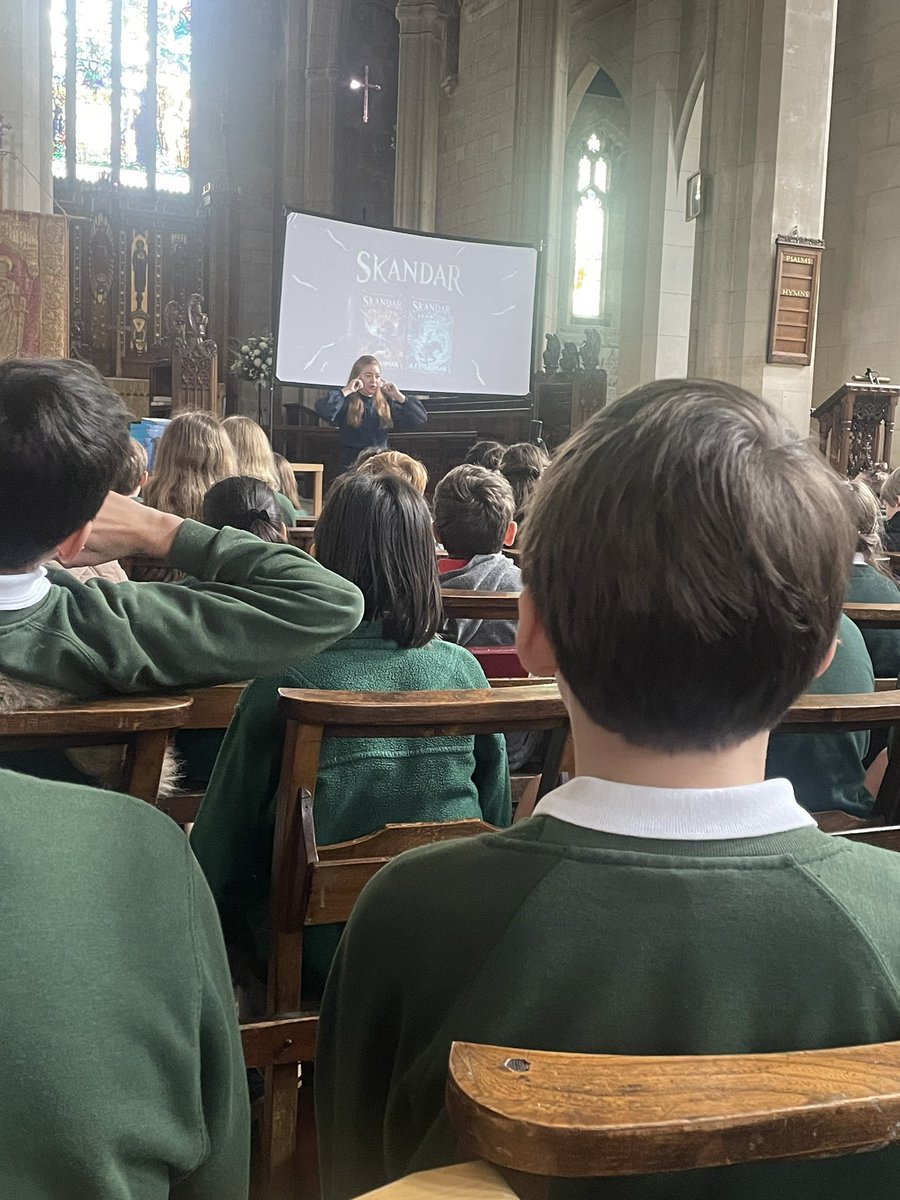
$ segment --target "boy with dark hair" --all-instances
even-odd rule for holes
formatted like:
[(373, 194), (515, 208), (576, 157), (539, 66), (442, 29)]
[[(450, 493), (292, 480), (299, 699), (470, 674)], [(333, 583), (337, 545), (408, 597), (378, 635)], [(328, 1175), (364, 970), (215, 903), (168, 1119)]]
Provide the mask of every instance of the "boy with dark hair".
[[(517, 647), (523, 663), (536, 675), (556, 675), (571, 718), (577, 776), (538, 803), (533, 817), (503, 832), (401, 854), (367, 885), (346, 928), (324, 999), (315, 1067), (320, 1155), (325, 1200), (344, 1200), (411, 1171), (453, 1162), (459, 1152), (443, 1110), (448, 1051), (452, 1039), (547, 1050), (653, 1055), (786, 1051), (900, 1039), (900, 856), (821, 833), (783, 779), (764, 780), (767, 734), (831, 659), (855, 538), (838, 479), (766, 403), (729, 384), (680, 380), (649, 384), (598, 413), (559, 451), (529, 509)], [(900, 1154), (892, 1149), (859, 1156), (558, 1185), (559, 1194), (745, 1199), (857, 1195), (883, 1200), (896, 1196)]]
[[(523, 586), (520, 570), (501, 550), (515, 541), (517, 527), (513, 519), (514, 497), (508, 481), (497, 472), (475, 465), (463, 464), (451, 470), (437, 485), (434, 495), (434, 533), (447, 552), (448, 558), (438, 560), (442, 587), (449, 589), (521, 592)], [(515, 622), (495, 620), (457, 620), (446, 621), (446, 632), (462, 645), (512, 645), (515, 640)]]
[(491, 471), (497, 471), (506, 447), (502, 444), (496, 441), (488, 439), (482, 439), (473, 444), (467, 452), (463, 461), (467, 464), (482, 466)]
[(129, 438), (129, 443), (125, 457), (119, 471), (113, 480), (111, 490), (134, 499), (138, 497), (148, 478), (148, 456), (145, 448), (133, 438)]
[[(65, 699), (214, 684), (266, 674), (287, 662), (321, 651), (356, 628), (362, 613), (362, 599), (357, 589), (291, 546), (266, 544), (250, 534), (227, 529), (221, 531), (140, 505), (109, 490), (129, 452), (128, 413), (94, 369), (71, 361), (11, 360), (0, 364), (0, 674), (0, 710), (52, 706)], [(55, 558), (65, 565), (88, 565), (141, 554), (159, 559), (194, 578), (189, 585), (114, 584), (97, 578), (86, 584), (41, 564)]]

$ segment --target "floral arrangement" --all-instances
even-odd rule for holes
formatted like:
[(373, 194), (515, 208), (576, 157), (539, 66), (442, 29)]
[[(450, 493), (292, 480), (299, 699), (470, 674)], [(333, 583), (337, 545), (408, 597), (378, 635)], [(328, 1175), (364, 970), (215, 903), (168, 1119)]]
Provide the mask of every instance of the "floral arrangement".
[(274, 362), (274, 337), (269, 333), (249, 336), (246, 340), (235, 347), (232, 370), (241, 378), (262, 384), (268, 384), (272, 378)]

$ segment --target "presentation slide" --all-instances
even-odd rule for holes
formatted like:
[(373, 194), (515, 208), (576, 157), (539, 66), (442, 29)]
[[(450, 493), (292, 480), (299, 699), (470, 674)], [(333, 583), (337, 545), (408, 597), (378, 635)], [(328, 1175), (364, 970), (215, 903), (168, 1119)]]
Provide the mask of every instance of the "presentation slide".
[(404, 391), (520, 396), (529, 393), (537, 255), (535, 248), (456, 240), (384, 230), (291, 211), (287, 213), (275, 373), (280, 382), (327, 387), (345, 386), (352, 363), (363, 353), (378, 357), (384, 377)]

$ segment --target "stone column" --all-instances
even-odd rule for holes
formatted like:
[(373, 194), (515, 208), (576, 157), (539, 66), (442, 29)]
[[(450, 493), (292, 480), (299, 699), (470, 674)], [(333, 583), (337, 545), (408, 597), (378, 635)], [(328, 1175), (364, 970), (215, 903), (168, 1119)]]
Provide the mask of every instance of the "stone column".
[(438, 0), (399, 0), (396, 11), (400, 27), (394, 216), (395, 225), (400, 228), (434, 231), (435, 220), (438, 153), (438, 123), (445, 14)]
[(900, 50), (900, 25), (896, 0), (871, 0), (864, 4), (843, 3), (839, 6), (824, 234), (827, 248), (823, 261), (814, 398), (816, 404), (827, 398), (841, 383), (870, 366), (897, 381), (900, 377), (900, 314), (895, 287), (900, 271), (900, 75), (896, 67)]
[(796, 230), (803, 237), (821, 238), (825, 190), (825, 167), (829, 133), (837, 0), (711, 0), (700, 163), (703, 174), (703, 209), (697, 223), (689, 368), (690, 373), (723, 378), (768, 397), (804, 434), (808, 429), (813, 369), (766, 363), (776, 236)]
[(49, 5), (28, 0), (5, 0), (0, 6), (0, 117), (10, 128), (5, 130), (2, 145), (8, 152), (0, 160), (1, 191), (0, 208), (47, 213), (52, 212), (51, 155), (52, 151), (51, 64), (49, 18)]
[(669, 188), (677, 185), (678, 175), (674, 158), (681, 34), (682, 0), (636, 0), (634, 59), (629, 142), (625, 258), (627, 264), (622, 296), (618, 388), (620, 394), (656, 378), (661, 339), (665, 336), (667, 313), (661, 313), (664, 239)]
[(517, 240), (543, 245), (536, 317), (537, 349), (541, 349), (545, 332), (556, 332), (560, 278), (560, 243), (566, 136), (570, 6), (568, 0), (520, 0), (512, 184), (513, 210), (512, 236)]

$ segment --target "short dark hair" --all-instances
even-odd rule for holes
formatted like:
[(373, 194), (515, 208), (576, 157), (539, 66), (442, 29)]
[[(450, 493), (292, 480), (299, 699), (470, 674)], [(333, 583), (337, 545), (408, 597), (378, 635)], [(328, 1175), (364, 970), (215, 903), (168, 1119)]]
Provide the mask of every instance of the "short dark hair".
[(505, 449), (500, 462), (499, 470), (508, 480), (515, 496), (515, 510), (516, 520), (520, 521), (524, 515), (527, 504), (536, 485), (550, 461), (546, 452), (540, 447), (532, 443), (515, 443)]
[(368, 475), (350, 471), (334, 481), (315, 528), (316, 557), (322, 565), (354, 583), (362, 591), (365, 601), (364, 621), (383, 620), (384, 635), (404, 647), (421, 647), (433, 638), (443, 618), (430, 513), (426, 501), (406, 480), (393, 475)]
[(641, 387), (597, 414), (560, 449), (532, 499), (522, 553), (523, 574), (556, 655), (562, 676), (592, 721), (634, 744), (668, 752), (720, 749), (770, 729), (809, 684), (836, 634), (856, 537), (839, 479), (818, 454), (765, 402), (736, 386), (705, 380), (669, 380)]
[(476, 442), (466, 453), (464, 461), (467, 464), (477, 465), (493, 471), (498, 470), (501, 459), (506, 447), (499, 442), (487, 439), (483, 439)]
[(435, 526), (449, 557), (468, 560), (477, 555), (501, 552), (505, 532), (513, 518), (515, 503), (513, 492), (507, 480), (499, 473), (478, 465), (464, 464), (451, 470), (437, 485), (434, 496)]
[(13, 359), (0, 363), (0, 510), (4, 515), (0, 552), (0, 570), (12, 571), (33, 565), (96, 515), (128, 451), (130, 417), (122, 402), (93, 367), (69, 360)]
[(111, 490), (119, 494), (129, 496), (136, 492), (139, 487), (148, 467), (148, 458), (146, 450), (143, 445), (130, 437), (125, 457), (116, 476), (112, 481)]
[(204, 496), (202, 507), (202, 518), (204, 523), (220, 529), (227, 526), (250, 532), (264, 541), (283, 544), (284, 540), (281, 530), (283, 518), (275, 493), (272, 488), (256, 477), (235, 476), (219, 481)]

